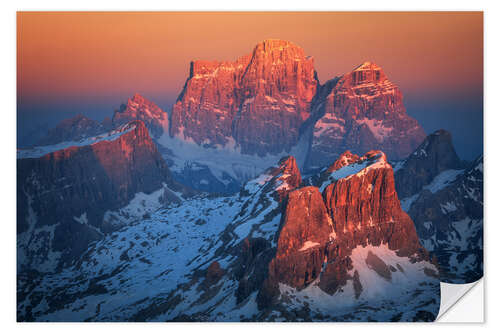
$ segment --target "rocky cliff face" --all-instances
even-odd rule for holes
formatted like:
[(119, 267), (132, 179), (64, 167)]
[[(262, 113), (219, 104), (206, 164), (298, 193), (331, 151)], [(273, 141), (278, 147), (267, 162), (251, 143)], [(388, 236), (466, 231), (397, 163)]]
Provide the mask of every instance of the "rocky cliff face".
[[(87, 246), (90, 241), (101, 238), (103, 233), (114, 229), (111, 224), (103, 222), (104, 212), (115, 210), (128, 204), (138, 192), (150, 193), (162, 188), (164, 184), (173, 190), (181, 191), (183, 189), (173, 181), (168, 168), (158, 152), (142, 121), (135, 121), (122, 126), (114, 131), (91, 139), (78, 145), (62, 148), (56, 145), (53, 152), (47, 146), (44, 151), (24, 151), (17, 161), (18, 205), (18, 216), (17, 227), (19, 246), (26, 249), (26, 255), (19, 260), (19, 266), (43, 270), (41, 263), (48, 262), (57, 257), (52, 264), (56, 265), (61, 261), (68, 261), (80, 254)], [(42, 250), (36, 251), (30, 243), (42, 243)]]
[(74, 116), (75, 117), (61, 121), (56, 127), (48, 131), (47, 135), (38, 141), (37, 145), (43, 146), (56, 144), (61, 142), (70, 141), (79, 141), (85, 138), (97, 135), (106, 132), (106, 128), (98, 122), (81, 115)]
[(451, 134), (444, 130), (438, 130), (427, 137), (409, 157), (395, 165), (396, 171), (395, 175), (396, 183), (396, 188), (400, 197), (405, 198), (418, 193), (423, 187), (431, 182), (437, 175), (446, 170), (453, 169), (460, 169), (463, 164), (458, 157), (453, 146), (452, 141)]
[(305, 187), (291, 192), (286, 208), (285, 221), (279, 235), (276, 256), (270, 265), (270, 280), (276, 280), (297, 288), (303, 288), (319, 277), (324, 262), (325, 250), (325, 245), (335, 238), (335, 233), (332, 220), (328, 214), (318, 187)]
[(243, 154), (256, 154), (260, 156), (288, 152), (298, 142), (300, 125), (310, 116), (310, 104), (315, 94), (318, 83), (315, 72), (312, 58), (305, 56), (304, 51), (293, 43), (279, 40), (265, 40), (256, 46), (251, 55), (242, 57), (233, 62), (219, 62), (197, 61), (191, 63), (190, 75), (179, 98), (173, 109), (172, 118), (171, 135), (194, 141), (198, 145), (216, 146), (237, 145)]
[[(405, 158), (426, 136), (417, 121), (406, 114), (400, 90), (386, 76), (380, 67), (370, 62), (363, 63), (351, 72), (328, 81), (320, 86), (314, 67), (314, 61), (298, 46), (288, 41), (268, 39), (256, 45), (252, 52), (233, 61), (211, 61), (199, 60), (191, 62), (189, 75), (171, 113), (171, 119), (154, 103), (137, 94), (115, 111), (112, 119), (105, 120), (100, 126), (111, 129), (131, 120), (143, 120), (177, 180), (189, 186), (205, 191), (223, 193), (234, 193), (247, 181), (257, 176), (284, 156), (294, 155), (302, 171), (313, 172), (328, 165), (347, 149), (357, 154), (373, 149), (383, 150), (391, 160)], [(52, 143), (63, 139), (59, 136)]]
[(165, 112), (154, 103), (148, 100), (139, 94), (136, 93), (133, 97), (128, 99), (126, 104), (122, 104), (119, 110), (116, 109), (111, 120), (113, 128), (115, 128), (130, 121), (139, 120), (143, 121), (146, 126), (149, 130), (152, 137), (156, 138), (161, 136), (164, 132), (168, 131), (168, 114)]
[[(274, 286), (275, 291), (279, 282), (298, 289), (303, 289), (316, 282), (319, 288), (329, 294), (334, 295), (351, 280), (357, 286), (356, 299), (362, 294), (362, 283), (354, 279), (352, 252), (359, 246), (363, 248), (385, 246), (402, 258), (410, 258), (415, 262), (430, 260), (427, 253), (420, 244), (413, 222), (401, 208), (395, 188), (392, 168), (387, 162), (385, 155), (379, 151), (371, 151), (360, 158), (347, 152), (329, 168), (332, 175), (321, 196), (319, 188), (312, 186), (301, 188), (290, 193), (283, 224), (279, 235), (276, 254), (269, 267), (269, 275), (266, 287), (263, 292), (269, 294)], [(427, 268), (437, 275), (437, 269)], [(376, 261), (385, 259), (377, 257)]]
[(317, 100), (315, 104), (315, 111), (321, 115), (319, 120), (314, 125), (311, 151), (308, 162), (310, 168), (322, 167), (338, 157), (342, 152), (348, 149), (358, 154), (373, 149), (379, 149), (384, 151), (390, 159), (401, 159), (409, 155), (425, 138), (425, 133), (416, 120), (407, 115), (403, 103), (402, 92), (387, 77), (381, 68), (372, 62), (365, 62), (350, 72), (327, 83), (325, 98)]
[[(414, 229), (408, 229), (404, 214), (399, 210), (390, 177), (391, 170), (382, 153), (374, 152), (361, 157), (345, 153), (343, 159), (335, 163), (336, 169), (321, 195), (318, 187), (310, 186), (302, 187), (300, 172), (294, 157), (283, 158), (278, 164), (247, 183), (239, 194), (231, 197), (200, 196), (160, 210), (97, 241), (62, 274), (33, 275), (23, 274), (18, 278), (18, 319), (22, 321), (62, 318), (61, 313), (70, 313), (71, 320), (108, 321), (266, 321), (430, 321), (435, 318), (439, 305), (439, 284), (434, 266), (425, 260), (425, 252), (413, 244)], [(362, 217), (339, 203), (350, 200), (360, 211)], [(356, 190), (359, 186), (364, 190), (373, 182), (372, 196)], [(338, 214), (332, 204), (338, 205), (340, 210), (348, 211), (347, 215)], [(373, 223), (363, 218), (364, 214), (373, 214)], [(360, 225), (349, 223), (351, 219), (360, 218)], [(327, 192), (332, 197), (344, 199), (326, 201)], [(347, 182), (339, 187), (333, 186), (336, 181)], [(150, 286), (146, 296), (143, 284)]]
[(470, 166), (459, 160), (453, 147), (450, 134), (442, 129), (428, 136), (424, 142), (405, 160), (395, 163), (396, 175), (395, 173), (396, 186), (399, 196), (403, 198), (402, 205), (414, 221), (418, 235), (426, 249), (437, 257), (441, 272), (441, 281), (451, 283), (469, 283), (477, 280), (483, 276), (483, 166), (482, 157), (477, 158)]
[(437, 257), (441, 270), (441, 281), (451, 283), (469, 283), (479, 280), (483, 275), (483, 162), (481, 156), (468, 168), (455, 175), (455, 179), (441, 188), (436, 187), (423, 190), (411, 202), (408, 213), (414, 221), (420, 238), (425, 247)]

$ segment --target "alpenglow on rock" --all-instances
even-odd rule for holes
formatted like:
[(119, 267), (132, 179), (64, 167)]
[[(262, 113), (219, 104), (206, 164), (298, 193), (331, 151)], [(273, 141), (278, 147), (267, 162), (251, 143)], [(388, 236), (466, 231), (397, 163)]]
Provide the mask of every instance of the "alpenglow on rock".
[(128, 99), (126, 104), (122, 104), (119, 110), (115, 110), (112, 120), (113, 127), (117, 127), (128, 122), (136, 120), (142, 120), (147, 127), (152, 137), (156, 138), (160, 136), (165, 132), (168, 131), (168, 114), (165, 112), (154, 103), (148, 100), (136, 92), (133, 97)]
[[(320, 84), (314, 66), (314, 59), (306, 55), (302, 48), (288, 41), (269, 39), (257, 44), (251, 53), (232, 61), (215, 61), (197, 60), (191, 62), (189, 75), (170, 113), (163, 112), (156, 104), (137, 93), (101, 124), (97, 123), (99, 134), (133, 120), (142, 120), (173, 174), (174, 178), (185, 185), (203, 191), (231, 194), (237, 192), (243, 184), (277, 163), (283, 157), (293, 154), (301, 171), (311, 174), (328, 165), (347, 149), (358, 155), (370, 150), (384, 150), (389, 160), (400, 160), (406, 157), (423, 141), (425, 134), (416, 120), (408, 116), (403, 105), (402, 95), (397, 86), (390, 82), (380, 67), (370, 62), (365, 62), (351, 72)], [(54, 139), (51, 144), (62, 140)]]
[(192, 61), (190, 74), (172, 112), (171, 136), (177, 136), (187, 140), (193, 140), (196, 144), (210, 147), (235, 145), (242, 153), (263, 156), (267, 154), (274, 155), (289, 151), (298, 142), (300, 126), (310, 115), (312, 101), (319, 83), (317, 79), (312, 58), (306, 56), (302, 48), (290, 42), (270, 39), (258, 44), (251, 54), (242, 57), (233, 62), (205, 61)]
[[(285, 157), (276, 165), (247, 183), (239, 194), (225, 197), (198, 196), (155, 211), (149, 216), (116, 231), (91, 244), (86, 252), (61, 274), (49, 273), (34, 277), (27, 272), (18, 277), (18, 321), (82, 320), (95, 321), (418, 321), (433, 321), (438, 312), (440, 302), (438, 269), (428, 261), (426, 252), (419, 244), (412, 221), (401, 209), (395, 191), (391, 168), (383, 153), (375, 151), (360, 157), (347, 153), (334, 166), (328, 181), (321, 183), (325, 190), (312, 186), (302, 187), (301, 175), (294, 157)], [(348, 201), (355, 209), (346, 207)]]
[(318, 100), (315, 106), (315, 112), (320, 113), (320, 118), (314, 126), (312, 144), (308, 164), (310, 168), (321, 167), (338, 157), (340, 153), (348, 149), (358, 154), (368, 150), (377, 149), (383, 150), (391, 160), (405, 158), (424, 140), (425, 134), (418, 122), (407, 114), (403, 102), (402, 94), (398, 87), (389, 80), (381, 68), (372, 62), (365, 62), (350, 72), (325, 84), (327, 91), (322, 93), (327, 97)]
[(110, 220), (105, 218), (108, 213), (124, 207), (139, 193), (146, 195), (156, 191), (171, 195), (164, 200), (177, 201), (181, 200), (172, 191), (180, 193), (186, 189), (174, 181), (168, 168), (150, 137), (147, 129), (143, 122), (139, 120), (122, 125), (116, 130), (77, 142), (70, 142), (18, 151), (17, 168), (17, 201), (18, 269), (34, 269), (40, 271), (50, 271), (79, 257), (91, 242), (102, 238), (104, 234), (120, 228), (119, 221)]

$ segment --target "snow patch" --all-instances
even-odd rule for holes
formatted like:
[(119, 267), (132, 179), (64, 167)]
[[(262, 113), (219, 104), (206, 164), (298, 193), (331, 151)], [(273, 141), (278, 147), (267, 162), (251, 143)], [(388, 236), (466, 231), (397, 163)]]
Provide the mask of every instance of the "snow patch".
[(85, 138), (79, 141), (70, 141), (59, 143), (54, 145), (35, 147), (31, 149), (17, 149), (17, 159), (32, 158), (38, 158), (47, 154), (74, 146), (79, 147), (91, 145), (95, 144), (102, 141), (113, 141), (117, 139), (121, 136), (135, 129), (136, 125), (134, 124), (128, 123), (121, 126), (117, 129), (100, 135), (88, 138)]
[(310, 241), (306, 241), (303, 245), (299, 250), (300, 251), (305, 251), (311, 248), (312, 248), (316, 247), (320, 245), (319, 243)]
[(449, 169), (451, 170), (446, 170), (442, 172), (435, 177), (430, 184), (426, 185), (423, 189), (429, 190), (430, 192), (435, 193), (445, 188), (451, 184), (457, 177), (459, 175), (465, 171), (463, 170), (457, 170)]
[(393, 128), (391, 127), (385, 127), (383, 121), (381, 120), (364, 118), (362, 119), (357, 119), (356, 122), (361, 125), (363, 124), (367, 126), (370, 130), (378, 142), (382, 142), (392, 134)]

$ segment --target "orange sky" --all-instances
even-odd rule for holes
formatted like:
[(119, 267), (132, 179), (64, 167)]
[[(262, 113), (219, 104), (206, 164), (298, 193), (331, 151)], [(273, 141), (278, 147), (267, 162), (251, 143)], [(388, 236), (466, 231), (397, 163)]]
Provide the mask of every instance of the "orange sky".
[(238, 57), (250, 53), (257, 43), (268, 38), (277, 38), (291, 41), (304, 48), (306, 54), (315, 57), (315, 66), (321, 82), (349, 71), (365, 60), (372, 60), (382, 67), (390, 79), (401, 88), (408, 113), (417, 119), (428, 133), (440, 128), (451, 130), (459, 153), (468, 158), (474, 158), (482, 149), (483, 117), (483, 14), (479, 12), (292, 12), (201, 12), (142, 12), (138, 13), (116, 12), (28, 12), (18, 13), (18, 110), (18, 139), (38, 129), (54, 126), (58, 121), (80, 113), (97, 120), (112, 115), (112, 111), (137, 91), (152, 100), (165, 110), (169, 110), (180, 92), (189, 73), (189, 62), (194, 59), (221, 60), (234, 60)]
[(306, 53), (314, 57), (319, 77), (322, 82), (338, 74), (348, 71), (365, 60), (371, 60), (383, 67), (391, 80), (400, 85), (404, 93), (410, 90), (468, 90), (470, 86), (482, 89), (482, 13), (337, 13), (333, 12), (313, 13), (125, 13), (66, 13), (18, 13), (18, 79), (21, 96), (36, 97), (122, 95), (137, 91), (152, 95), (178, 95), (188, 72), (190, 59), (232, 60), (241, 55), (250, 53), (256, 43), (266, 38), (278, 38), (292, 41), (304, 48)]

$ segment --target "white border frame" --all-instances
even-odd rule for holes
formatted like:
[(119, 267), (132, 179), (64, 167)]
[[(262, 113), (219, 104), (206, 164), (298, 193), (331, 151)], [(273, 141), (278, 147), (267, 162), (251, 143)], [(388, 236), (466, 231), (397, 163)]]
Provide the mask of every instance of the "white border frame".
[[(105, 3), (97, 0), (77, 1), (47, 0), (42, 2), (38, 1), (22, 0), (14, 3), (2, 4), (0, 23), (3, 49), (0, 62), (2, 77), (2, 126), (0, 142), (4, 158), (0, 171), (2, 188), (1, 194), (3, 228), (1, 245), (4, 271), (1, 275), (2, 301), (1, 316), (4, 329), (55, 331), (65, 331), (69, 329), (78, 331), (101, 330), (116, 328), (126, 331), (149, 329), (161, 331), (168, 330), (198, 330), (230, 331), (239, 330), (248, 331), (258, 329), (271, 330), (283, 328), (289, 330), (302, 331), (306, 329), (331, 329), (317, 324), (284, 324), (280, 325), (266, 324), (170, 324), (166, 325), (150, 324), (15, 324), (16, 283), (15, 274), (16, 267), (15, 250), (15, 191), (16, 97), (16, 10), (94, 10), (98, 11), (111, 10), (125, 11), (162, 10), (166, 11), (195, 10), (214, 10), (319, 11), (405, 11), (484, 10), (485, 34), (485, 79), (484, 127), (485, 139), (484, 147), (485, 155), (485, 196), (486, 200), (485, 213), (485, 271), (487, 275), (485, 282), (493, 281), (488, 287), (490, 300), (494, 301), (498, 291), (496, 275), (498, 268), (486, 265), (489, 254), (497, 251), (498, 242), (495, 238), (500, 236), (497, 211), (493, 205), (495, 189), (500, 188), (499, 173), (494, 166), (500, 165), (500, 152), (496, 151), (499, 138), (500, 110), (498, 98), (498, 79), (500, 75), (497, 63), (500, 59), (498, 42), (500, 29), (498, 10), (498, 1), (438, 1), (422, 0), (417, 2), (383, 1), (329, 2), (316, 0), (300, 1), (293, 0), (272, 2), (260, 0), (242, 3), (228, 0), (194, 1), (186, 1), (168, 4), (149, 0), (135, 1), (125, 0)], [(378, 331), (401, 330), (400, 324), (334, 324), (363, 326), (368, 325), (365, 329)], [(405, 325), (405, 330), (419, 331), (423, 329), (422, 324)], [(455, 331), (476, 329), (469, 326), (461, 326), (453, 325)], [(486, 317), (489, 326), (495, 325), (496, 317)], [(425, 329), (441, 329), (439, 324), (434, 326), (426, 325)], [(471, 309), (484, 304), (470, 304)]]

